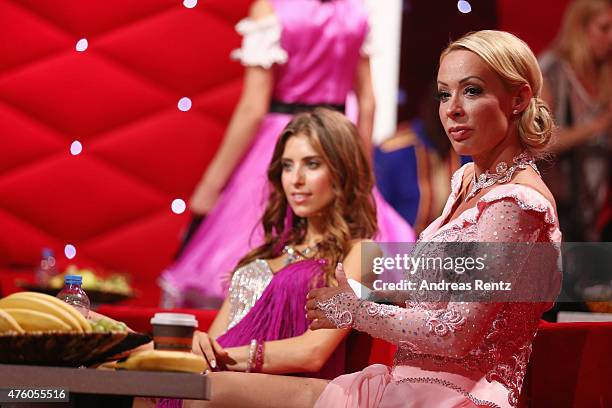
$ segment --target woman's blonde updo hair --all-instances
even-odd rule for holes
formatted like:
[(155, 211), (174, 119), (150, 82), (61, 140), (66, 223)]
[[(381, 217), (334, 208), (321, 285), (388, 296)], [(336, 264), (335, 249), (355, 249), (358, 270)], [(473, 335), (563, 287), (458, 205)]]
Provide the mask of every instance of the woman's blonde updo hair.
[(546, 152), (551, 140), (553, 124), (552, 116), (549, 107), (540, 97), (543, 84), (542, 74), (535, 56), (527, 44), (516, 36), (507, 32), (492, 30), (483, 30), (470, 33), (451, 43), (441, 54), (440, 61), (452, 51), (461, 50), (467, 50), (479, 55), (499, 77), (509, 90), (513, 90), (525, 84), (529, 85), (533, 94), (529, 104), (525, 110), (519, 113), (518, 120), (518, 130), (521, 143), (536, 157)]

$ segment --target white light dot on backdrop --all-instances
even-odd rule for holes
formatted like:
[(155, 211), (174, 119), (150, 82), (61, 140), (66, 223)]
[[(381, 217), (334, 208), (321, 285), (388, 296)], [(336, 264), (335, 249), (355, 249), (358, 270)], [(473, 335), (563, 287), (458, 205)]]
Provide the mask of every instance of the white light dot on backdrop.
[(178, 103), (178, 109), (184, 112), (188, 111), (190, 110), (192, 106), (192, 102), (190, 98), (186, 97), (184, 97), (180, 99)]
[(71, 154), (75, 156), (80, 154), (82, 151), (82, 145), (78, 140), (74, 140), (76, 141), (73, 141), (70, 147), (70, 150)]
[(88, 49), (88, 40), (84, 38), (78, 41), (75, 48), (76, 48), (76, 51), (82, 52)]
[(197, 5), (198, 1), (196, 0), (184, 0), (183, 3), (184, 7), (189, 8), (193, 8)]
[(460, 0), (457, 4), (457, 7), (460, 12), (466, 14), (471, 12), (471, 5), (468, 1), (464, 0)]
[(181, 214), (185, 211), (186, 207), (186, 204), (184, 200), (180, 199), (176, 199), (172, 201), (171, 207), (172, 211), (176, 214)]
[(76, 250), (75, 246), (71, 244), (67, 244), (64, 249), (64, 253), (67, 259), (73, 259), (76, 255)]

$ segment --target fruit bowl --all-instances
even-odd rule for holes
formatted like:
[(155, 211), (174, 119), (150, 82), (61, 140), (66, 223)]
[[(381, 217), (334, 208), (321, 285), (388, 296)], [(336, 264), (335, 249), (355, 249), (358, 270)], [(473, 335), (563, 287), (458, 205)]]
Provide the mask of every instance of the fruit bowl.
[(88, 366), (106, 361), (111, 357), (123, 352), (147, 343), (152, 340), (150, 336), (141, 333), (129, 332), (86, 333), (66, 332), (31, 332), (19, 334), (11, 333), (0, 334), (0, 363), (9, 364), (19, 364), (53, 366), (66, 366), (71, 367)]

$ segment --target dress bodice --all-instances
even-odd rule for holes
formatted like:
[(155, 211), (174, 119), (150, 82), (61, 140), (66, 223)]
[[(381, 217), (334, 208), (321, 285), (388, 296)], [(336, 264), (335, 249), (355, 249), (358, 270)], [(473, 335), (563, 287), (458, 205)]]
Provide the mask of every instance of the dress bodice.
[(288, 58), (285, 64), (274, 65), (275, 80), (273, 98), (282, 102), (319, 103), (334, 103), (343, 104), (353, 85), (361, 48), (368, 30), (367, 14), (361, 0), (336, 0), (325, 2), (314, 0), (270, 0), (282, 27), (280, 43), (282, 48), (287, 52)]
[[(399, 345), (395, 360), (394, 375), (397, 382), (438, 384), (458, 392), (479, 405), (495, 407), (516, 407), (531, 350), (531, 345), (537, 330), (541, 313), (551, 306), (550, 301), (533, 298), (525, 301), (481, 300), (463, 301), (451, 293), (445, 302), (409, 301), (404, 308), (359, 300), (346, 294), (336, 295), (324, 307), (341, 316), (343, 311), (350, 311), (353, 327)], [(493, 271), (504, 271), (513, 277), (512, 284), (528, 290), (547, 293), (546, 299), (554, 298), (559, 293), (560, 279), (557, 263), (559, 254), (557, 245), (561, 240), (554, 207), (543, 195), (530, 187), (516, 184), (497, 185), (482, 196), (475, 207), (468, 209), (443, 226), (457, 199), (464, 171), (471, 163), (465, 165), (454, 174), (451, 193), (441, 216), (424, 230), (417, 245), (425, 246), (429, 242), (477, 242), (486, 245), (497, 242), (505, 244), (489, 261)], [(530, 249), (540, 242), (547, 251), (529, 250), (517, 257), (507, 243), (521, 243)], [(427, 255), (445, 257), (448, 245), (428, 245), (432, 248)], [(538, 282), (530, 281), (529, 276), (539, 276)]]
[[(301, 336), (308, 330), (309, 324), (304, 312), (307, 294), (312, 288), (325, 286), (324, 267), (327, 261), (320, 259), (303, 259), (289, 264), (274, 273), (265, 260), (256, 260), (236, 270), (233, 275), (230, 290), (230, 326), (226, 332), (216, 339), (222, 347), (231, 347), (248, 345), (253, 338), (262, 341), (272, 341)], [(343, 341), (329, 357), (320, 371), (307, 373), (311, 377), (332, 379), (343, 373), (345, 365), (345, 347)]]
[[(280, 270), (273, 272), (267, 261), (262, 259), (257, 259), (237, 269), (232, 276), (229, 287), (229, 300), (230, 306), (227, 331), (231, 329), (239, 323), (251, 310), (267, 289), (271, 292), (277, 290), (305, 298), (307, 292), (310, 288), (323, 283), (322, 278), (324, 261), (320, 259), (306, 259), (287, 264)], [(271, 297), (279, 296), (270, 293)]]
[[(459, 325), (455, 326), (459, 315), (463, 320), (462, 326), (470, 324), (467, 318), (471, 310), (481, 310), (471, 317), (484, 319), (488, 324), (482, 326), (483, 334), (478, 341), (470, 343), (470, 336), (466, 336), (455, 343), (458, 354), (443, 355), (419, 352), (408, 343), (400, 343), (396, 357), (396, 364), (424, 366), (430, 369), (443, 369), (477, 378), (483, 374), (488, 382), (497, 381), (509, 390), (508, 401), (513, 406), (517, 404), (531, 349), (541, 314), (552, 305), (545, 302), (508, 302), (488, 305), (467, 304), (440, 311), (429, 311), (428, 322), (441, 328), (440, 333), (447, 333), (454, 328), (460, 329)], [(474, 164), (468, 163), (456, 172), (452, 180), (452, 190), (443, 212), (421, 235), (420, 240), (446, 242), (562, 242), (553, 205), (536, 190), (526, 186), (515, 184), (507, 184), (496, 186), (480, 198), (476, 206), (465, 211), (445, 225), (441, 225), (448, 217), (456, 202), (465, 169)], [(550, 292), (557, 294), (560, 286), (560, 277), (557, 268), (555, 251), (545, 263), (539, 258), (543, 251), (536, 251), (536, 255), (512, 264), (525, 276), (535, 270), (551, 279)], [(548, 263), (550, 270), (542, 271), (537, 270)]]

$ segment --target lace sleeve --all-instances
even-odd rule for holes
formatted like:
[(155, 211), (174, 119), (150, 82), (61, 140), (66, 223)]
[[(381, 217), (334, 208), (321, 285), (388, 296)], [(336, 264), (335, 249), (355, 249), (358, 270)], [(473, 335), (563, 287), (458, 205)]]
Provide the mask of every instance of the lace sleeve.
[[(391, 305), (384, 305), (356, 298), (352, 293), (344, 292), (318, 304), (330, 320), (339, 327), (352, 327), (393, 343), (406, 345), (416, 352), (458, 358), (463, 356), (477, 345), (485, 334), (502, 305), (501, 303), (469, 302), (450, 301), (445, 304), (417, 303), (405, 308)], [(478, 236), (480, 242), (532, 242), (536, 240), (544, 226), (543, 215), (523, 210), (514, 200), (502, 200), (489, 204), (482, 212), (477, 222)], [(505, 264), (507, 260), (499, 254), (495, 268)], [(514, 263), (517, 276), (522, 268), (517, 263), (525, 260), (514, 259)]]
[(246, 18), (240, 21), (236, 26), (236, 31), (243, 36), (242, 44), (240, 49), (233, 50), (230, 56), (232, 59), (239, 60), (245, 66), (260, 66), (267, 69), (271, 67), (274, 63), (282, 64), (286, 63), (288, 57), (286, 51), (282, 48), (280, 43), (282, 27), (278, 19), (275, 15), (271, 15), (260, 20), (254, 20), (250, 18)]

